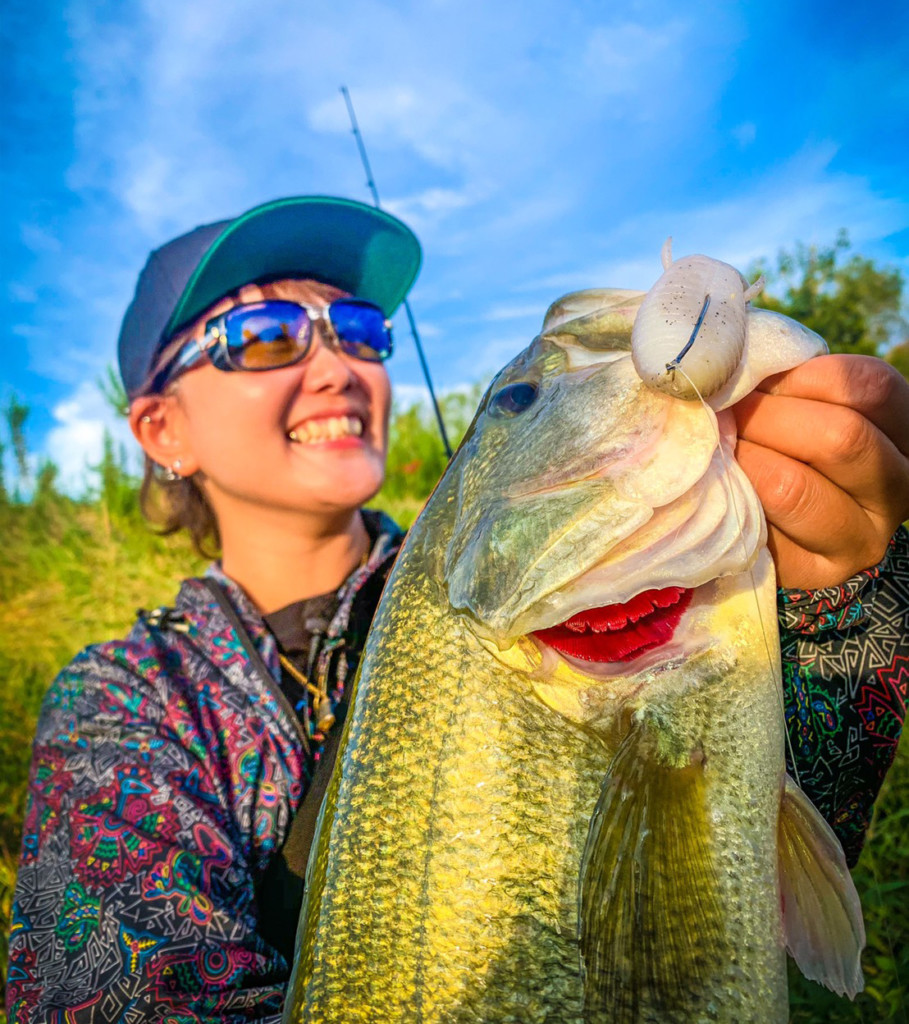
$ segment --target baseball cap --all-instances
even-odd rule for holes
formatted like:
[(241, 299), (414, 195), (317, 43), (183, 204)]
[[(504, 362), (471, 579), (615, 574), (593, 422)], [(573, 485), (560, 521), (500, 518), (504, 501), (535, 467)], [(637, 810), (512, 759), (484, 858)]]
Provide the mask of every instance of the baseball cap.
[(311, 277), (377, 304), (389, 317), (399, 307), (414, 281), (421, 265), (421, 248), (415, 235), (402, 221), (379, 209), (344, 197), (304, 196), (272, 200), (233, 219), (201, 226), (153, 251), (139, 277), (135, 294), (122, 323), (118, 344), (119, 371), (129, 398), (136, 397), (146, 385), (155, 361), (171, 336), (198, 317), (217, 300), (245, 284), (276, 277)]

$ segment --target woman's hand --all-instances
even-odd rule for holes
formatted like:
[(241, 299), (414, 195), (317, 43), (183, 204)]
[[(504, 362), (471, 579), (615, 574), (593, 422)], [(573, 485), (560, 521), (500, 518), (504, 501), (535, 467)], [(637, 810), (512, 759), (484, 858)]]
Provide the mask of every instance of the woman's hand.
[(792, 370), (770, 377), (754, 392), (733, 407), (739, 435), (736, 457), (754, 486), (763, 505), (768, 523), (768, 544), (775, 561), (780, 586), (815, 589), (841, 583), (857, 572), (879, 562), (896, 527), (909, 517), (909, 384), (892, 366), (872, 356), (829, 355), (813, 359)]

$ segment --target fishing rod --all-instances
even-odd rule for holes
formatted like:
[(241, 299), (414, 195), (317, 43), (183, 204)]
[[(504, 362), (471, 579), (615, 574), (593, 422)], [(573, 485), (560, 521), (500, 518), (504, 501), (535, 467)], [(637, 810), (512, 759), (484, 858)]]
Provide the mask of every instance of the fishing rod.
[[(452, 451), (431, 378), (429, 369), (409, 301), (405, 298), (403, 304), (432, 403), (444, 447), (448, 458), (452, 458)], [(367, 184), (372, 196), (375, 207), (381, 209), (379, 194), (373, 178), (366, 149), (358, 125), (351, 99), (347, 87), (342, 85), (340, 90), (345, 99), (353, 134), (356, 140), (360, 156), (367, 178)]]

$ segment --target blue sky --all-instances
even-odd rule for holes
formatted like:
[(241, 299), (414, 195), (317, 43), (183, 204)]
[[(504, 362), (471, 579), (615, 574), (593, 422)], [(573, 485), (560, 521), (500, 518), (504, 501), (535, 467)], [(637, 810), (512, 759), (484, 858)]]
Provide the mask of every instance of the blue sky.
[[(845, 226), (857, 251), (909, 273), (909, 32), (906, 3), (741, 3), (597, 2), (590, 0), (147, 0), (5, 0), (0, 85), (7, 113), (0, 119), (3, 346), (7, 356), (0, 392), (4, 404), (12, 391), (31, 406), (28, 435), (32, 450), (57, 460), (67, 487), (78, 490), (106, 427), (126, 437), (95, 385), (114, 357), (119, 324), (148, 251), (176, 235), (278, 196), (326, 192), (370, 201), (339, 86), (349, 87), (384, 205), (410, 223), (424, 243), (424, 266), (411, 300), (438, 389), (458, 388), (494, 371), (532, 338), (549, 303), (565, 291), (598, 286), (648, 288), (660, 273), (659, 248), (671, 233), (676, 256), (699, 251), (744, 268), (798, 241), (830, 244)], [(390, 371), (400, 399), (413, 398), (422, 378), (403, 315)]]

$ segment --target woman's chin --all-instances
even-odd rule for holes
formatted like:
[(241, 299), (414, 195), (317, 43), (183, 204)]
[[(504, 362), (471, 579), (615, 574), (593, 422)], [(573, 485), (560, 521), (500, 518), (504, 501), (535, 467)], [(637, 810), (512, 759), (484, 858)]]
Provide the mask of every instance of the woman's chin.
[[(328, 511), (360, 508), (374, 498), (384, 483), (384, 460), (376, 456), (357, 460), (356, 465), (350, 464), (342, 467), (334, 466), (322, 474), (313, 475), (308, 479), (306, 491), (312, 496), (312, 508), (324, 508)], [(302, 504), (306, 504), (305, 494), (302, 498)]]

